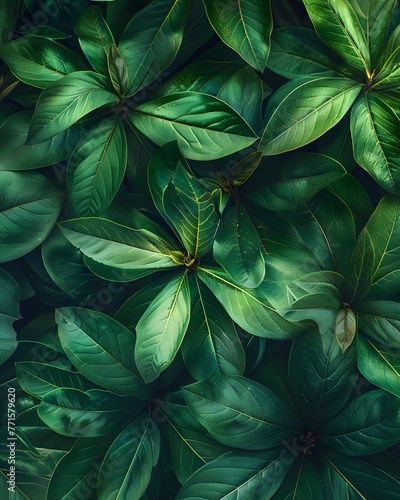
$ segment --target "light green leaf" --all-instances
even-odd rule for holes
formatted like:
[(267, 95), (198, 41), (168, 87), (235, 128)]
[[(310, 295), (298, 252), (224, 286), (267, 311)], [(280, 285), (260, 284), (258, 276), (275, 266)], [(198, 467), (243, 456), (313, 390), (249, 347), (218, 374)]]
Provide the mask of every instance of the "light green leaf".
[[(374, 78), (373, 83), (373, 88), (377, 91), (382, 91), (394, 89), (399, 86), (400, 80), (400, 71), (399, 67), (400, 61), (400, 47), (398, 46), (400, 34), (398, 36), (395, 40), (396, 44), (393, 51), (384, 61), (382, 68)], [(388, 45), (390, 45), (390, 40), (389, 38)]]
[(116, 91), (122, 96), (128, 95), (129, 87), (129, 77), (128, 70), (126, 64), (121, 55), (118, 49), (115, 45), (110, 45), (107, 55), (108, 72), (112, 83)]
[(256, 134), (236, 111), (216, 97), (198, 92), (187, 91), (160, 97), (139, 105), (132, 111), (128, 117), (131, 121), (141, 132), (159, 145), (163, 145), (172, 141), (177, 140), (182, 153), (186, 158), (198, 160), (211, 160), (229, 155), (253, 144), (257, 138)]
[(335, 336), (337, 341), (343, 352), (343, 353), (349, 348), (353, 341), (357, 330), (357, 322), (356, 317), (354, 313), (351, 309), (347, 308), (342, 308), (337, 314), (336, 318), (335, 327)]
[(47, 86), (38, 99), (32, 120), (28, 138), (28, 144), (36, 144), (47, 140), (68, 128), (84, 116), (96, 109), (105, 105), (112, 105), (118, 103), (118, 97), (108, 90), (109, 86), (108, 78), (90, 71), (79, 71), (61, 78)]
[(261, 140), (260, 149), (267, 155), (273, 155), (292, 150), (308, 144), (321, 136), (339, 122), (350, 108), (360, 92), (362, 85), (346, 78), (321, 77), (317, 78), (300, 79), (283, 85), (273, 96), (267, 104), (264, 133)]
[(44, 176), (36, 172), (25, 173), (0, 171), (0, 262), (7, 262), (18, 258), (26, 254), (38, 246), (50, 233), (62, 208), (63, 196)]
[(91, 128), (81, 139), (77, 145), (69, 161), (67, 172), (68, 189), (70, 194), (70, 199), (76, 211), (79, 216), (98, 215), (109, 206), (116, 194), (122, 182), (125, 173), (127, 161), (127, 143), (123, 124), (117, 116), (110, 118), (105, 118)]
[(132, 332), (112, 318), (100, 312), (81, 308), (63, 308), (56, 310), (56, 319), (58, 326), (58, 331), (61, 344), (65, 353), (80, 373), (93, 382), (100, 386), (117, 394), (129, 396), (139, 399), (148, 399), (151, 390), (146, 386), (140, 377), (134, 362), (134, 352), (135, 338)]
[(189, 323), (190, 315), (190, 293), (187, 272), (185, 272), (167, 284), (151, 303), (136, 326), (137, 340), (135, 350), (135, 356), (136, 364), (144, 380), (148, 383), (154, 381), (173, 361), (181, 345)]
[(0, 353), (0, 364), (4, 363), (13, 353), (16, 349), (18, 345), (16, 338), (16, 333), (12, 326), (13, 323), (21, 317), (19, 309), (19, 303), (21, 296), (20, 288), (12, 276), (0, 267), (0, 338), (1, 342)]
[(357, 307), (359, 322), (359, 328), (375, 341), (382, 343), (385, 346), (393, 348), (400, 348), (400, 303), (392, 301), (381, 300), (371, 301), (362, 301)]
[(262, 151), (256, 151), (251, 153), (238, 163), (234, 168), (232, 175), (232, 186), (239, 186), (245, 183), (252, 175), (259, 165), (261, 161), (262, 157)]
[(244, 60), (258, 71), (263, 72), (266, 66), (270, 48), (270, 39), (273, 23), (271, 9), (269, 1), (253, 0), (230, 0), (223, 2), (216, 0), (203, 0), (208, 18), (211, 24), (216, 32), (225, 44), (237, 52)]

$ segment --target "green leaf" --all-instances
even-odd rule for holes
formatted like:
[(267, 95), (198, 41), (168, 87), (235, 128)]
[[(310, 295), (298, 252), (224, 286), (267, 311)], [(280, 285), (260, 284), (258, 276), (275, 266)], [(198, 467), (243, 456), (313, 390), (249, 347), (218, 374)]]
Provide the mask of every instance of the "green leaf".
[(79, 71), (61, 78), (47, 86), (38, 99), (28, 135), (28, 144), (36, 144), (50, 139), (54, 136), (68, 128), (84, 116), (96, 109), (105, 105), (112, 105), (118, 103), (118, 97), (108, 90), (109, 86), (107, 78), (103, 76), (90, 71)]
[[(377, 91), (396, 89), (398, 87), (400, 80), (400, 73), (399, 69), (400, 55), (400, 47), (398, 46), (399, 40), (398, 41), (399, 34), (395, 40), (395, 44), (393, 48), (393, 52), (389, 54), (385, 60), (384, 58), (384, 63), (381, 69), (378, 73), (374, 78), (373, 83), (373, 88)], [(390, 46), (391, 39), (386, 43)], [(382, 60), (382, 54), (381, 57)]]
[(124, 96), (128, 94), (129, 88), (129, 77), (128, 70), (126, 64), (121, 55), (118, 49), (115, 45), (110, 45), (107, 55), (108, 72), (110, 76), (111, 81), (115, 89), (120, 95)]
[(400, 348), (400, 303), (392, 301), (381, 300), (379, 301), (364, 301), (357, 306), (358, 317), (359, 321), (359, 328), (374, 340), (381, 343), (386, 346), (394, 348)]
[(339, 122), (350, 108), (360, 92), (362, 85), (346, 78), (320, 77), (316, 78), (300, 79), (283, 85), (274, 95), (267, 105), (265, 123), (265, 128), (260, 145), (265, 155), (274, 155), (292, 150), (308, 144), (321, 136)]
[(182, 153), (186, 158), (198, 160), (210, 160), (226, 156), (251, 145), (257, 138), (256, 134), (236, 111), (216, 97), (198, 92), (188, 91), (160, 97), (139, 105), (132, 111), (128, 117), (135, 126), (145, 135), (160, 146), (172, 141), (177, 140)]
[(373, 390), (356, 397), (334, 418), (318, 430), (318, 437), (322, 443), (346, 455), (355, 456), (371, 455), (385, 450), (399, 441), (400, 423), (400, 399), (382, 390)]
[(18, 258), (26, 254), (38, 246), (50, 233), (56, 221), (62, 207), (63, 195), (41, 174), (34, 172), (25, 173), (0, 171), (0, 262), (7, 262)]
[(351, 130), (354, 147), (354, 155), (357, 162), (375, 179), (378, 184), (391, 193), (400, 194), (400, 147), (398, 141), (400, 130), (400, 119), (390, 107), (374, 94), (369, 92), (359, 98), (352, 109), (351, 118)]
[(155, 0), (137, 13), (129, 22), (121, 36), (118, 48), (127, 65), (129, 76), (129, 94), (132, 95), (156, 79), (159, 74), (173, 62), (181, 44), (184, 27), (190, 5), (188, 0), (179, 1), (173, 0)]
[(221, 270), (204, 266), (198, 266), (197, 271), (199, 277), (217, 298), (231, 318), (242, 328), (246, 331), (254, 335), (262, 337), (282, 340), (296, 337), (303, 331), (303, 327), (298, 324), (294, 324), (286, 320), (279, 315), (262, 294), (253, 289), (246, 289), (235, 284), (228, 275)]
[(261, 450), (273, 448), (279, 445), (284, 441), (292, 439), (301, 429), (301, 424), (296, 415), (288, 405), (270, 390), (258, 383), (249, 379), (238, 376), (217, 375), (205, 380), (183, 387), (183, 393), (186, 401), (196, 418), (207, 430), (210, 435), (221, 443), (241, 449), (254, 450)]
[(4, 363), (13, 353), (16, 349), (18, 345), (16, 338), (16, 333), (12, 326), (14, 322), (20, 318), (19, 303), (21, 295), (20, 289), (17, 283), (12, 276), (0, 267), (0, 336), (1, 343), (0, 352), (0, 364)]
[(154, 269), (155, 271), (164, 268), (170, 268), (180, 265), (172, 259), (171, 254), (174, 250), (169, 244), (160, 237), (143, 228), (137, 230), (97, 217), (89, 217), (87, 218), (73, 219), (59, 223), (61, 230), (73, 245), (80, 249), (83, 254), (102, 264), (120, 269), (133, 270)]
[(341, 309), (338, 313), (336, 317), (335, 328), (335, 333), (336, 339), (343, 352), (343, 353), (349, 348), (353, 341), (357, 330), (357, 322), (356, 317), (354, 313), (351, 309), (345, 307)]
[(201, 380), (220, 373), (231, 375), (243, 375), (245, 364), (245, 358), (244, 351), (234, 324), (220, 304), (216, 301), (214, 296), (196, 278), (196, 284), (197, 292), (194, 297), (190, 322), (182, 347), (182, 354), (186, 367), (195, 380)]
[(265, 264), (261, 248), (261, 242), (258, 234), (251, 220), (242, 204), (236, 204), (223, 211), (221, 227), (216, 236), (213, 246), (213, 255), (216, 260), (240, 287), (247, 288), (255, 288), (260, 285), (265, 275)]
[(46, 425), (56, 432), (65, 436), (80, 437), (94, 437), (103, 436), (110, 433), (116, 429), (121, 421), (124, 417), (124, 412), (135, 402), (131, 398), (121, 397), (107, 391), (94, 389), (84, 392), (74, 389), (56, 389), (46, 394), (42, 400), (38, 408), (38, 413), (40, 417)]
[(157, 424), (144, 413), (141, 413), (122, 431), (112, 444), (104, 458), (99, 473), (100, 480), (97, 489), (99, 500), (123, 498), (128, 498), (134, 500), (140, 500), (145, 492), (150, 481), (153, 468), (158, 462), (160, 447), (160, 434)]
[(146, 383), (154, 381), (173, 361), (181, 345), (189, 323), (190, 315), (190, 293), (187, 272), (179, 276), (166, 285), (151, 303), (136, 326), (137, 340), (135, 350), (135, 358), (138, 369)]
[(80, 46), (83, 52), (94, 69), (106, 77), (108, 74), (107, 55), (110, 46), (115, 43), (113, 36), (106, 22), (103, 17), (99, 6), (91, 6), (82, 10), (77, 18), (75, 26), (75, 32), (78, 37)]
[(82, 126), (77, 124), (62, 132), (56, 135), (51, 139), (42, 143), (31, 145), (25, 145), (33, 112), (27, 111), (22, 111), (13, 114), (4, 122), (0, 128), (0, 146), (2, 153), (0, 157), (0, 170), (6, 170), (10, 171), (34, 169), (60, 163), (67, 158), (75, 147), (82, 133)]
[(316, 31), (323, 41), (340, 56), (354, 67), (362, 71), (372, 70), (370, 66), (370, 57), (369, 48), (365, 33), (358, 17), (351, 4), (348, 0), (331, 0), (327, 2), (324, 0), (304, 0), (305, 6)]
[(263, 72), (266, 66), (270, 49), (270, 39), (273, 23), (270, 3), (259, 0), (230, 0), (223, 2), (216, 0), (203, 0), (208, 18), (211, 24), (216, 32), (225, 44), (237, 52), (244, 60), (258, 71)]
[(69, 0), (67, 4), (64, 0), (57, 0), (57, 4), (52, 0), (23, 0), (27, 8), (32, 15), (34, 19), (39, 18), (38, 23), (49, 24), (56, 28), (69, 31), (73, 30), (78, 13), (89, 4), (90, 0)]
[(391, 393), (400, 398), (400, 358), (399, 354), (387, 347), (371, 340), (370, 338), (359, 335), (357, 341), (358, 359), (358, 367), (363, 376), (374, 385), (383, 389)]
[(100, 386), (117, 394), (135, 397), (137, 399), (148, 399), (150, 390), (139, 376), (134, 360), (134, 349), (135, 339), (132, 332), (112, 318), (100, 312), (81, 308), (68, 308), (64, 307), (56, 311), (56, 319), (60, 341), (64, 351), (76, 368), (88, 379)]
[(281, 450), (271, 450), (247, 452), (243, 451), (234, 451), (227, 453), (207, 464), (192, 475), (184, 485), (174, 500), (219, 500), (223, 498), (227, 500), (243, 500), (253, 498), (272, 498), (284, 480), (294, 461), (294, 457), (287, 454), (281, 454)]
[(234, 168), (232, 175), (232, 186), (239, 186), (245, 183), (252, 175), (259, 165), (261, 161), (262, 157), (262, 151), (256, 151), (251, 153), (238, 163)]
[(16, 78), (29, 85), (43, 89), (49, 84), (58, 80), (68, 74), (86, 69), (82, 60), (77, 54), (58, 43), (45, 37), (39, 36), (27, 35), (0, 47), (0, 56), (6, 63)]
[(21, 8), (21, 0), (7, 0), (2, 6), (0, 13), (0, 44), (4, 44), (9, 41), (12, 37), (14, 30), (20, 14)]
[(297, 407), (301, 412), (304, 420), (307, 424), (307, 429), (314, 433), (317, 428), (334, 416), (345, 406), (350, 396), (358, 375), (356, 360), (356, 350), (353, 345), (343, 354), (334, 336), (330, 333), (321, 336), (318, 332), (312, 332), (295, 340), (291, 349), (289, 361), (289, 367), (290, 387)]
[(127, 143), (123, 124), (117, 116), (112, 118), (105, 118), (91, 128), (81, 139), (77, 145), (70, 159), (67, 171), (68, 188), (70, 195), (70, 199), (76, 211), (79, 216), (98, 215), (109, 206), (116, 194), (122, 182), (125, 173), (127, 161)]
[(351, 257), (349, 265), (349, 270), (347, 274), (347, 282), (348, 290), (345, 296), (346, 301), (350, 304), (356, 299), (359, 300), (363, 299), (368, 293), (370, 291), (372, 282), (373, 266), (375, 260), (374, 249), (370, 236), (366, 228), (360, 234), (358, 238)]
[[(274, 497), (274, 500), (299, 500), (303, 498), (307, 498), (315, 500), (335, 500), (328, 496), (324, 490), (324, 484), (320, 477), (318, 467), (319, 464), (315, 461), (310, 461), (309, 457), (302, 452), (300, 444), (299, 446), (290, 451), (294, 454), (297, 459), (291, 468), (282, 485)], [(335, 490), (335, 494), (339, 494), (339, 490)], [(302, 454), (299, 459), (299, 450)]]
[(308, 152), (296, 152), (274, 158), (269, 158), (256, 172), (246, 186), (246, 198), (265, 209), (273, 211), (290, 210), (297, 209), (306, 203), (322, 189), (346, 174), (345, 170), (339, 162), (327, 156)]

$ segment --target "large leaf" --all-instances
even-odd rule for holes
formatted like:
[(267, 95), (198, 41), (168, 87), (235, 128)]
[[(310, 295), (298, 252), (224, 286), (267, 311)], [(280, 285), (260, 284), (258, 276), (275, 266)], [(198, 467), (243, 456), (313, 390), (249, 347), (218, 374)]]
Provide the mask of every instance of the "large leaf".
[(75, 53), (56, 42), (47, 38), (39, 36), (27, 35), (0, 47), (0, 56), (6, 63), (14, 75), (21, 81), (27, 84), (40, 88), (44, 88), (51, 83), (70, 73), (77, 71), (86, 70), (85, 65), (79, 56)]
[(231, 318), (242, 328), (246, 331), (254, 335), (267, 338), (278, 339), (283, 339), (294, 338), (303, 331), (302, 325), (294, 324), (282, 318), (274, 309), (262, 294), (253, 289), (247, 289), (237, 285), (233, 281), (226, 273), (218, 269), (202, 266), (197, 268), (198, 276), (207, 286), (216, 297), (225, 309)]
[(209, 21), (223, 42), (238, 53), (245, 61), (259, 71), (263, 72), (266, 66), (270, 48), (270, 39), (273, 23), (271, 9), (269, 1), (253, 0), (229, 0), (225, 2), (218, 0), (203, 0)]
[(216, 301), (214, 296), (196, 279), (197, 292), (194, 297), (195, 299), (187, 332), (182, 347), (182, 352), (186, 367), (195, 380), (201, 380), (220, 373), (242, 375), (244, 371), (245, 359), (244, 351), (234, 324), (221, 305)]
[(120, 422), (124, 417), (124, 413), (129, 407), (133, 406), (133, 402), (132, 398), (122, 397), (106, 391), (94, 389), (84, 392), (74, 389), (56, 389), (46, 394), (42, 400), (38, 408), (38, 413), (41, 419), (54, 431), (65, 436), (80, 437), (96, 437), (108, 434), (115, 430)]
[(136, 326), (137, 340), (135, 350), (135, 358), (137, 366), (144, 380), (148, 383), (154, 381), (172, 362), (180, 347), (187, 329), (190, 317), (190, 293), (187, 272), (185, 272), (167, 284), (151, 303)]
[(239, 286), (246, 288), (255, 288), (260, 285), (265, 275), (265, 264), (262, 252), (260, 238), (245, 208), (242, 204), (237, 203), (225, 210), (222, 215), (222, 222), (213, 244), (213, 254), (215, 259), (225, 270)]
[(138, 399), (145, 399), (149, 397), (150, 391), (138, 374), (134, 361), (134, 349), (135, 339), (132, 332), (112, 318), (100, 312), (81, 308), (64, 308), (56, 310), (56, 319), (59, 329), (59, 336), (63, 349), (76, 368), (87, 378), (98, 385), (117, 394), (132, 396)]
[(328, 2), (324, 0), (303, 0), (315, 29), (324, 42), (344, 59), (353, 66), (358, 69), (364, 71), (372, 70), (370, 66), (370, 56), (367, 36), (351, 4), (348, 0), (329, 0)]
[(112, 105), (118, 103), (118, 97), (109, 90), (108, 78), (90, 71), (79, 71), (61, 78), (47, 86), (38, 99), (32, 120), (28, 138), (28, 144), (36, 144), (47, 140), (70, 127), (82, 117), (94, 110), (105, 105)]
[(355, 456), (371, 455), (385, 450), (398, 442), (400, 434), (400, 399), (382, 390), (374, 390), (365, 393), (355, 398), (336, 416), (318, 430), (318, 437), (322, 443), (346, 455)]
[(153, 468), (158, 462), (160, 447), (160, 435), (157, 424), (144, 413), (141, 413), (123, 430), (111, 445), (105, 456), (99, 471), (99, 480), (97, 490), (99, 500), (126, 498), (137, 500), (141, 499), (150, 481)]
[(127, 65), (129, 74), (129, 94), (133, 94), (156, 79), (161, 72), (173, 62), (182, 41), (183, 31), (190, 4), (189, 0), (155, 0), (149, 4), (135, 15), (128, 24), (121, 36), (118, 47), (121, 54)]
[(226, 156), (251, 145), (257, 138), (254, 132), (239, 114), (221, 100), (213, 96), (198, 92), (188, 91), (160, 97), (139, 105), (131, 112), (128, 118), (141, 132), (159, 145), (163, 145), (172, 141), (177, 140), (182, 153), (186, 158), (198, 160), (210, 160)]
[(398, 140), (400, 132), (400, 119), (392, 109), (376, 95), (369, 92), (360, 97), (352, 110), (351, 117), (351, 130), (354, 147), (354, 155), (357, 162), (386, 190), (395, 194), (400, 194), (400, 148)]
[(320, 77), (314, 78), (302, 79), (287, 83), (279, 89), (268, 103), (266, 111), (265, 128), (260, 145), (265, 155), (274, 155), (301, 147), (317, 139), (341, 120), (356, 99), (363, 85), (346, 78)]
[(68, 187), (71, 201), (76, 211), (79, 216), (98, 215), (110, 205), (120, 186), (125, 173), (127, 161), (127, 143), (123, 124), (118, 117), (104, 119), (90, 129), (80, 140), (70, 159), (67, 172)]
[(0, 129), (0, 146), (2, 153), (0, 157), (0, 170), (25, 170), (43, 167), (60, 163), (67, 158), (75, 147), (82, 133), (82, 126), (77, 124), (62, 132), (56, 135), (51, 139), (40, 144), (26, 145), (26, 141), (32, 116), (32, 112), (28, 111), (23, 111), (12, 114), (3, 124)]
[(16, 259), (26, 254), (35, 248), (48, 236), (56, 221), (62, 206), (63, 196), (45, 177), (38, 173), (34, 172), (25, 173), (0, 171), (0, 262), (5, 262)]
[(252, 498), (268, 499), (272, 497), (284, 480), (294, 461), (294, 457), (287, 454), (281, 454), (281, 450), (276, 450), (252, 452), (234, 451), (227, 453), (207, 464), (190, 477), (176, 496), (174, 500), (219, 500), (223, 499), (230, 500), (244, 500)]
[(396, 349), (400, 347), (400, 303), (392, 301), (383, 301), (364, 301), (357, 306), (359, 322), (359, 328), (375, 341), (379, 342), (385, 346)]
[(136, 230), (108, 220), (96, 217), (76, 219), (64, 221), (59, 224), (62, 231), (72, 244), (79, 248), (83, 254), (102, 264), (121, 269), (133, 270), (170, 268), (180, 265), (171, 258), (171, 252), (175, 251), (165, 240), (145, 229)]
[(290, 385), (295, 399), (309, 430), (314, 433), (315, 429), (335, 415), (344, 407), (348, 400), (357, 378), (356, 351), (355, 346), (351, 347), (343, 354), (334, 336), (330, 332), (324, 335), (314, 332), (301, 337), (295, 340), (290, 353), (289, 366)]
[(364, 377), (373, 384), (395, 395), (400, 398), (400, 355), (394, 351), (369, 339), (359, 335), (357, 344), (358, 356), (357, 360), (359, 369)]
[(2, 6), (0, 13), (0, 44), (3, 44), (9, 41), (12, 37), (18, 19), (20, 14), (21, 6), (21, 0), (7, 0)]
[(258, 383), (246, 378), (237, 376), (217, 375), (183, 388), (183, 392), (186, 401), (196, 418), (207, 430), (212, 437), (223, 444), (249, 450), (262, 450), (280, 445), (282, 441), (292, 439), (302, 428), (298, 418), (288, 405), (270, 390)]
[(75, 33), (77, 34), (81, 48), (93, 68), (98, 72), (106, 76), (108, 75), (108, 71), (107, 56), (109, 47), (114, 43), (114, 38), (108, 26), (103, 17), (99, 6), (91, 6), (81, 11), (77, 19), (75, 27)]
[(19, 309), (19, 302), (21, 294), (19, 286), (12, 276), (0, 267), (0, 336), (1, 343), (0, 352), (0, 364), (4, 363), (14, 352), (18, 345), (16, 338), (16, 333), (12, 326), (13, 323), (21, 317)]
[[(329, 497), (324, 489), (324, 485), (320, 477), (318, 468), (319, 462), (312, 460), (304, 453), (304, 443), (300, 443), (298, 447), (289, 448), (289, 450), (297, 459), (291, 468), (279, 490), (273, 498), (275, 500), (299, 500), (303, 498), (307, 498), (315, 500), (336, 500), (332, 497)], [(336, 488), (334, 491), (337, 496), (340, 492)], [(336, 486), (337, 485), (332, 485), (332, 489)]]

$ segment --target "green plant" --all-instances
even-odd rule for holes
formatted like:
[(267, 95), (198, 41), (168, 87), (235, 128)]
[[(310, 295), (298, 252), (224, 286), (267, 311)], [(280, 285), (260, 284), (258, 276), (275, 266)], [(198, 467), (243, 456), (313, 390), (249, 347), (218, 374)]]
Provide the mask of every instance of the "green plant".
[(308, 0), (287, 2), (198, 0), (21, 1), (4, 0), (0, 6), (1, 45), (0, 116), (0, 351), (3, 418), (2, 441), (10, 444), (0, 452), (0, 490), (2, 495), (54, 500), (61, 498), (204, 499), (278, 499), (397, 498), (400, 485), (400, 323), (399, 80), (399, 2), (392, 0)]

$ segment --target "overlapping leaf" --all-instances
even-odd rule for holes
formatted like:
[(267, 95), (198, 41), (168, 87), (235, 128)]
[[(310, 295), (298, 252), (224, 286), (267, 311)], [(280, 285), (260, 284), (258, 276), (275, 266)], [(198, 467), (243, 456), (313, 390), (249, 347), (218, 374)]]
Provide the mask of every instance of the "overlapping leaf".
[(3, 269), (0, 268), (0, 331), (1, 338), (0, 357), (0, 364), (6, 361), (14, 352), (18, 345), (16, 338), (16, 333), (12, 326), (14, 322), (20, 318), (19, 303), (21, 293), (18, 285), (12, 276)]

